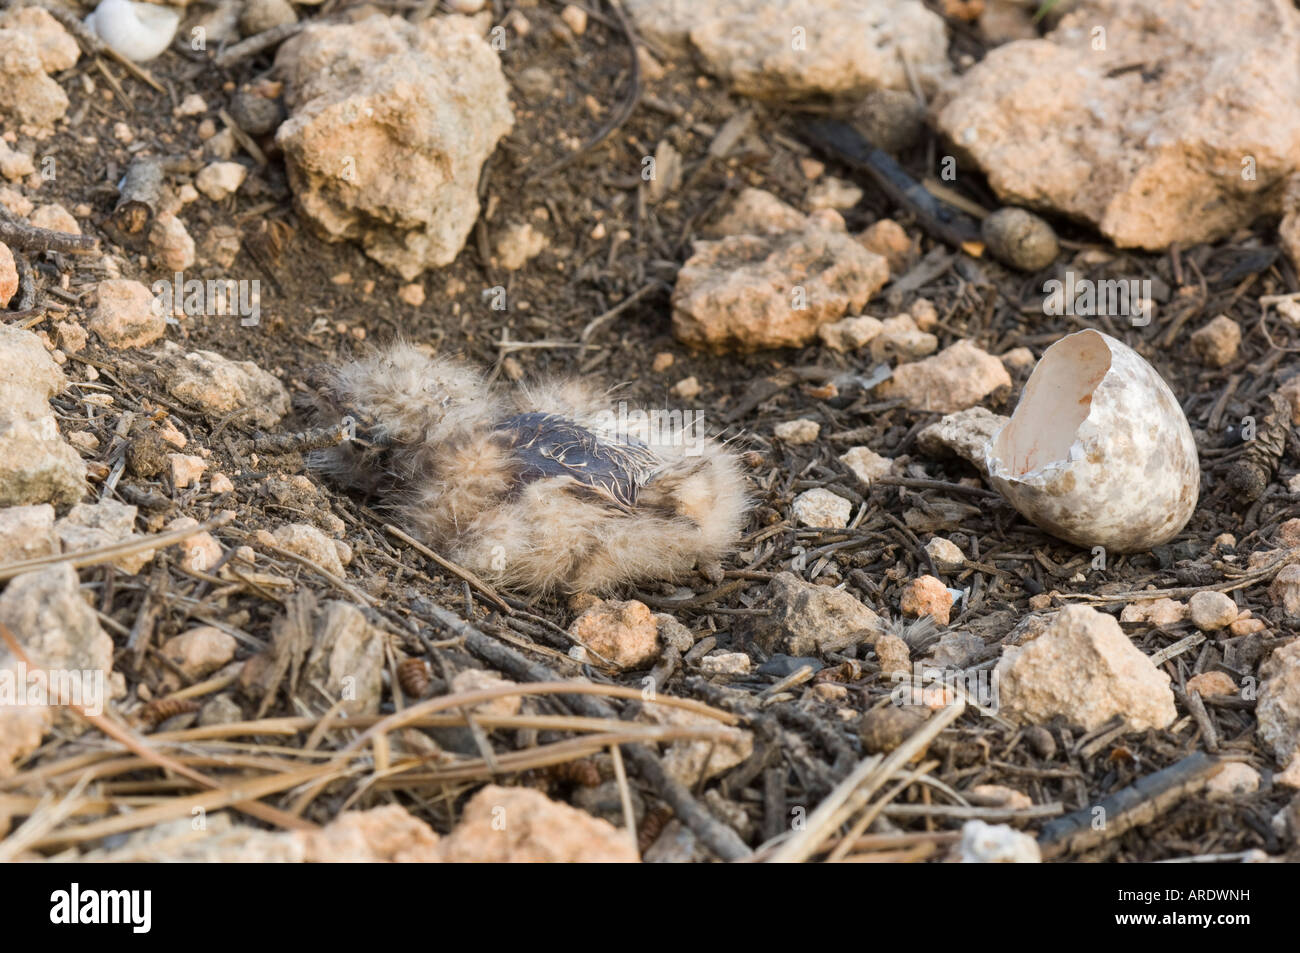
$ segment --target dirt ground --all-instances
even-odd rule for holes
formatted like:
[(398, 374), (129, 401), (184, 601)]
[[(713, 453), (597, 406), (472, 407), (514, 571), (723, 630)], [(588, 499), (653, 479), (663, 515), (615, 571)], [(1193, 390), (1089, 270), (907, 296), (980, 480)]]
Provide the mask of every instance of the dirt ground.
[[(669, 294), (692, 242), (744, 186), (758, 186), (801, 208), (811, 184), (799, 161), (813, 155), (792, 124), (792, 107), (738, 98), (687, 62), (666, 60), (663, 78), (641, 78), (640, 105), (612, 138), (557, 173), (530, 178), (564, 156), (560, 136), (588, 137), (629, 94), (629, 47), (620, 32), (595, 17), (581, 38), (557, 32), (558, 7), (544, 3), (527, 10), (533, 29), (501, 54), (517, 121), (484, 170), (478, 227), (455, 263), (419, 278), (428, 299), (414, 308), (397, 297), (402, 283), (352, 245), (321, 242), (295, 214), (283, 164), (270, 138), (260, 143), (269, 159), (231, 199), (186, 213), (196, 242), (215, 224), (240, 227), (245, 245), (228, 276), (262, 280), (262, 322), (254, 328), (221, 318), (180, 321), (167, 338), (257, 364), (303, 394), (312, 368), (402, 336), (495, 369), (512, 356), (528, 375), (579, 374), (621, 387), (620, 396), (643, 406), (678, 406), (671, 387), (693, 375), (709, 426), (751, 452), (754, 505), (746, 537), (719, 586), (699, 577), (680, 586), (624, 593), (762, 664), (764, 653), (743, 638), (745, 615), (759, 612), (766, 580), (806, 550), (805, 577), (844, 588), (883, 615), (897, 616), (902, 585), (930, 570), (921, 545), (936, 532), (954, 540), (974, 562), (948, 582), (969, 591), (949, 626), (978, 634), (992, 659), (1020, 621), (1037, 609), (1150, 588), (1184, 591), (1225, 582), (1300, 509), (1285, 487), (1299, 459), (1289, 451), (1262, 499), (1244, 504), (1225, 490), (1224, 472), (1241, 455), (1240, 420), (1259, 415), (1294, 361), (1295, 331), (1259, 328), (1258, 296), (1300, 291), (1268, 220), (1223, 242), (1150, 255), (1116, 250), (1076, 224), (1055, 221), (1070, 267), (1085, 277), (1153, 279), (1157, 312), (1149, 327), (1042, 313), (1042, 275), (1022, 275), (939, 246), (866, 180), (864, 201), (843, 213), (851, 232), (893, 216), (941, 268), (899, 296), (888, 285), (866, 311), (885, 318), (924, 296), (937, 306), (940, 348), (967, 338), (995, 356), (1024, 345), (1036, 355), (1065, 333), (1094, 325), (1131, 345), (1168, 380), (1202, 442), (1201, 504), (1175, 542), (1092, 569), (1091, 554), (1042, 533), (994, 494), (958, 482), (979, 474), (963, 461), (924, 458), (914, 446), (920, 428), (938, 418), (857, 392), (826, 398), (825, 381), (873, 369), (870, 357), (817, 347), (732, 357), (690, 352), (671, 336)], [(100, 449), (83, 454), (105, 474), (125, 448), (112, 432), (120, 409), (166, 413), (194, 447), (211, 449), (210, 468), (232, 476), (235, 491), (220, 495), (123, 474), (116, 495), (152, 516), (209, 519), (226, 509), (236, 515), (215, 534), (229, 548), (289, 521), (343, 520), (354, 557), (346, 581), (383, 609), (372, 616), (393, 634), (393, 658), (429, 658), (436, 695), (454, 670), (493, 666), (427, 606), (440, 606), (557, 675), (640, 688), (645, 672), (617, 674), (570, 660), (562, 633), (576, 615), (565, 599), (515, 600), (513, 617), (382, 529), (391, 518), (303, 469), (301, 458), (248, 457), (238, 443), (258, 434), (237, 420), (220, 426), (163, 396), (146, 351), (110, 351), (93, 342), (68, 365), (93, 365), (117, 410), (87, 421), (80, 386), (52, 401), (60, 413), (97, 433)], [(1052, 724), (1050, 741), (969, 710), (928, 746), (935, 785), (908, 785), (857, 849), (897, 862), (944, 859), (969, 815), (1039, 833), (1051, 818), (1083, 809), (1208, 747), (1202, 723), (1179, 694), (1179, 719), (1170, 730), (1123, 734)], [(884, 705), (892, 687), (868, 647), (827, 657), (813, 679), (845, 685), (839, 702), (815, 701), (801, 684), (771, 694), (779, 674), (708, 680), (692, 658), (681, 662), (661, 691), (734, 712), (756, 735), (755, 755), (690, 793), (752, 848), (788, 829), (793, 808), (811, 812), (864, 756), (854, 714)], [(189, 92), (226, 107), (236, 86), (269, 72), (270, 53), (223, 71), (189, 51), (169, 53), (148, 67), (168, 91), (160, 95), (110, 61), (85, 57), (60, 83), (75, 91), (88, 76), (98, 92), (73, 98), (72, 117), (41, 149), (61, 157), (58, 177), (41, 188), (41, 200), (93, 209), (81, 225), (113, 249), (101, 228), (132, 152), (112, 135), (119, 121), (161, 155), (199, 150), (195, 121), (172, 119), (172, 109)], [(157, 645), (207, 618), (250, 636), (238, 659), (274, 642), (301, 595), (234, 586), (180, 571), (166, 553), (134, 578), (102, 565), (81, 572), (114, 639), (129, 693), (121, 705), (144, 731), (183, 731), (195, 721), (195, 705), (153, 725), (144, 699), (168, 695)], [(1295, 792), (1266, 782), (1257, 793), (1222, 798), (1180, 797), (1140, 827), (1059, 852), (1054, 859), (1127, 862), (1261, 850), (1274, 858), (1300, 859), (1270, 821)], [(463, 801), (484, 781), (537, 786), (566, 801), (589, 779), (580, 769), (491, 770), (470, 747), (461, 775), (369, 786), (363, 774), (332, 782), (307, 807), (304, 818), (324, 824), (344, 809), (398, 802), (443, 833), (453, 828)], [(1268, 596), (1267, 578), (1233, 593), (1267, 627), (1231, 666), (1210, 638), (1163, 663), (1176, 689), (1205, 670), (1256, 678), (1259, 659), (1297, 632)], [(1256, 737), (1253, 702), (1233, 696), (1205, 700), (1216, 757), (1274, 770)], [(789, 514), (793, 496), (823, 485), (869, 507), (854, 530), (800, 530)], [(1246, 332), (1236, 361), (1210, 370), (1190, 358), (1186, 334), (1218, 313), (1235, 318)], [(87, 741), (61, 732), (26, 763), (25, 771), (50, 772), (37, 786), (7, 780), (10, 793), (67, 792), (77, 775), (50, 768), (89, 750)], [(854, 443), (912, 463), (906, 475), (935, 484), (860, 486), (836, 458)], [(518, 272), (495, 268), (486, 254), (507, 221), (540, 222), (550, 246)], [(1028, 795), (1039, 811), (962, 814), (943, 791), (1000, 783)], [(646, 202), (640, 162), (666, 139), (685, 157), (682, 188), (657, 204)], [(143, 765), (100, 782), (107, 798), (190, 793), (192, 785)], [(305, 567), (259, 551), (258, 568), (290, 578), (319, 602), (353, 597)], [(644, 802), (643, 850), (672, 815), (656, 783), (631, 763), (629, 782)], [(224, 688), (247, 720), (302, 714), (284, 690), (266, 699), (237, 685)], [(1126, 622), (1125, 631), (1147, 655), (1197, 633), (1189, 620), (1166, 628)], [(40, 280), (69, 275), (71, 296), (88, 294), (98, 278), (72, 257), (46, 256)], [(493, 731), (488, 743), (499, 754), (571, 737), (565, 732)], [(773, 425), (801, 417), (822, 422), (819, 440), (796, 448), (772, 439)], [(524, 69), (541, 67), (561, 93), (538, 107), (513, 82)], [(744, 110), (753, 111), (750, 129), (723, 159), (708, 152), (719, 130)], [(306, 733), (243, 738), (288, 763)], [(930, 131), (899, 160), (919, 181), (937, 146)], [(955, 188), (990, 210), (998, 204), (976, 173), (964, 170)], [(952, 56), (984, 54), (974, 34), (957, 27)], [(117, 840), (72, 838), (42, 850), (111, 848)], [(1007, 399), (989, 409), (1010, 415), (1029, 370), (1020, 369)], [(531, 713), (573, 714), (552, 695), (529, 703)], [(614, 777), (608, 754), (582, 757), (601, 781)], [(583, 339), (588, 324), (634, 294), (638, 299)], [(503, 284), (511, 309), (493, 311), (482, 292)], [(674, 859), (718, 860), (717, 852), (696, 842)], [(306, 472), (317, 491), (297, 492), (287, 481)], [(326, 731), (324, 749), (340, 749), (351, 736)], [(924, 527), (901, 520), (909, 508), (928, 515)], [(662, 373), (650, 365), (664, 351), (675, 359)], [(1128, 597), (1089, 602), (1116, 612)], [(853, 173), (827, 159), (828, 172), (853, 180)], [(287, 808), (293, 795), (273, 794), (265, 802)], [(306, 9), (337, 16), (349, 3)], [(628, 718), (638, 703), (610, 699)], [(125, 647), (145, 616), (144, 637)], [(291, 415), (279, 431), (307, 426)], [(375, 4), (392, 13), (417, 4)]]

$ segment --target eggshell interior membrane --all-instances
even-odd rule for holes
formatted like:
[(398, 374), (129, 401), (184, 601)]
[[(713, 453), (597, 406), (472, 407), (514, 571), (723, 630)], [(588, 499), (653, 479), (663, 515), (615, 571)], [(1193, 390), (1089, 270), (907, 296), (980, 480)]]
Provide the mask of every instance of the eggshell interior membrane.
[(1068, 335), (1049, 348), (1031, 374), (1012, 419), (990, 442), (986, 453), (991, 482), (1024, 516), (1054, 535), (1086, 547), (1099, 546), (1119, 552), (1146, 550), (1170, 540), (1189, 520), (1199, 492), (1199, 467), (1194, 440), (1178, 401), (1154, 368), (1124, 343), (1092, 329)]

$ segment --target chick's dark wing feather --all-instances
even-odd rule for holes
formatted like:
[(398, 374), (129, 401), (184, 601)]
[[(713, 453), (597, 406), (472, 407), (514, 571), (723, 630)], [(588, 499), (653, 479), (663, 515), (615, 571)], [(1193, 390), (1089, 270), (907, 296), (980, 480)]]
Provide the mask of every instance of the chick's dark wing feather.
[(506, 418), (497, 425), (496, 431), (509, 441), (516, 468), (517, 488), (538, 480), (559, 476), (567, 477), (596, 497), (626, 511), (635, 506), (639, 490), (648, 482), (662, 463), (649, 447), (630, 438), (619, 440), (605, 438), (562, 416), (537, 412), (531, 412)]

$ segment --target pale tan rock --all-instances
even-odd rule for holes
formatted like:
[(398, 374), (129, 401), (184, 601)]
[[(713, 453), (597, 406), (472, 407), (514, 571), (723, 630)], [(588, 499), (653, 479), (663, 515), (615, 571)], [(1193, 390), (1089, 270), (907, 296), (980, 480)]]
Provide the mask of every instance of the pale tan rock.
[(1258, 790), (1261, 779), (1259, 772), (1247, 764), (1240, 762), (1227, 762), (1208, 780), (1205, 786), (1206, 796), (1211, 799), (1229, 799), (1253, 793)]
[(216, 472), (209, 478), (209, 489), (212, 494), (217, 495), (234, 491), (235, 488), (233, 483), (228, 476), (220, 472)]
[(200, 626), (167, 640), (162, 647), (162, 653), (180, 668), (184, 674), (192, 680), (197, 681), (221, 668), (233, 659), (238, 644), (232, 636), (214, 626)]
[(1269, 595), (1274, 605), (1281, 605), (1289, 618), (1300, 618), (1300, 565), (1292, 564), (1284, 567), (1279, 571), (1269, 589)]
[(842, 528), (847, 526), (852, 514), (852, 502), (826, 488), (814, 488), (798, 495), (791, 503), (791, 514), (800, 525), (819, 528)]
[(425, 303), (426, 295), (423, 285), (418, 283), (410, 283), (400, 287), (398, 291), (398, 298), (404, 303), (416, 308), (420, 307)]
[(900, 610), (906, 615), (916, 617), (930, 616), (941, 625), (948, 625), (953, 602), (953, 596), (941, 581), (932, 576), (924, 575), (912, 580), (904, 587), (900, 600)]
[(59, 84), (46, 74), (43, 52), (40, 42), (27, 31), (10, 27), (0, 28), (0, 119), (8, 118), (18, 123), (46, 130), (65, 115), (69, 101)]
[(60, 349), (69, 354), (75, 354), (84, 349), (88, 341), (88, 335), (86, 329), (79, 324), (68, 321), (58, 321), (53, 323), (56, 334), (56, 340)]
[(1134, 730), (1165, 728), (1178, 717), (1168, 677), (1128, 640), (1113, 617), (1084, 606), (1067, 606), (1058, 612), (1042, 635), (1023, 646), (1007, 646), (994, 672), (999, 681), (1000, 713), (1025, 724), (1040, 724), (1060, 715), (1090, 731), (1120, 713)]
[(322, 567), (337, 577), (341, 578), (346, 574), (332, 541), (314, 526), (304, 523), (292, 523), (280, 527), (272, 533), (277, 546), (295, 553)]
[(789, 572), (780, 572), (769, 583), (766, 604), (773, 612), (768, 616), (754, 617), (751, 623), (756, 642), (767, 652), (779, 651), (795, 656), (803, 656), (826, 652), (841, 652), (853, 645), (875, 642), (885, 627), (878, 615), (848, 592), (808, 583)]
[[(8, 143), (0, 139), (0, 175), (11, 181), (18, 182), (35, 173), (35, 166), (31, 155), (23, 151), (11, 149)], [(25, 217), (33, 211), (34, 207), (33, 203), (11, 190), (7, 190), (5, 207), (15, 214)]]
[(207, 468), (207, 461), (196, 455), (170, 453), (168, 457), (173, 485), (176, 489), (183, 489), (198, 484)]
[(1021, 792), (1006, 786), (993, 784), (980, 784), (973, 786), (964, 793), (971, 802), (978, 805), (1003, 808), (1013, 810), (1027, 810), (1033, 806), (1033, 802), (1030, 797)]
[(1239, 690), (1237, 685), (1231, 677), (1220, 671), (1210, 671), (1201, 673), (1186, 680), (1186, 689), (1188, 693), (1195, 691), (1206, 697), (1214, 695), (1223, 696), (1235, 695)]
[(584, 8), (573, 4), (567, 4), (560, 12), (561, 18), (574, 34), (580, 36), (585, 33), (587, 26), (587, 13)]
[(882, 87), (901, 90), (908, 89), (904, 57), (924, 90), (933, 90), (949, 73), (944, 22), (917, 0), (727, 0), (703, 5), (687, 0), (632, 0), (626, 6), (640, 33), (669, 50), (696, 53), (710, 72), (728, 81), (739, 93), (752, 96), (788, 98), (821, 94), (848, 95)]
[(913, 360), (932, 354), (938, 348), (938, 339), (934, 335), (920, 330), (910, 314), (902, 314), (887, 319), (882, 322), (880, 333), (871, 339), (870, 348), (873, 359), (880, 361), (893, 359), (901, 362)]
[(1011, 350), (1002, 355), (1000, 359), (1009, 369), (1018, 370), (1031, 368), (1037, 361), (1032, 351), (1027, 347), (1019, 347)]
[(654, 617), (656, 622), (658, 635), (661, 644), (671, 646), (676, 649), (680, 654), (684, 654), (694, 646), (696, 638), (692, 631), (668, 613), (656, 613)]
[(851, 448), (838, 458), (864, 486), (870, 487), (876, 480), (891, 473), (895, 462), (891, 459), (881, 456), (864, 445)]
[(727, 213), (712, 225), (705, 228), (702, 233), (711, 238), (720, 238), (737, 235), (765, 235), (774, 236), (806, 228), (807, 217), (792, 206), (782, 201), (770, 192), (752, 187), (747, 187), (741, 191)]
[(253, 36), (268, 30), (297, 22), (297, 15), (289, 0), (247, 0), (240, 18), (241, 31), (247, 36)]
[(967, 340), (960, 340), (933, 357), (897, 367), (891, 380), (879, 385), (891, 397), (902, 397), (912, 409), (950, 413), (966, 409), (1012, 383), (1010, 377), (1002, 363)]
[(637, 601), (610, 601), (604, 601), (582, 613), (569, 628), (569, 633), (583, 646), (624, 670), (644, 667), (657, 658), (660, 646), (656, 620), (647, 606)]
[(881, 219), (874, 223), (856, 237), (857, 241), (870, 251), (885, 258), (889, 265), (891, 274), (897, 276), (904, 272), (915, 256), (915, 250), (912, 240), (898, 223), (891, 219)]
[(19, 288), (19, 278), (14, 257), (7, 245), (0, 243), (0, 308), (7, 307), (9, 303), (18, 292)]
[(672, 393), (676, 396), (684, 400), (692, 400), (699, 396), (702, 391), (702, 386), (695, 376), (689, 376), (676, 383), (671, 389)]
[(829, 209), (842, 210), (851, 209), (861, 201), (864, 194), (862, 189), (851, 183), (833, 176), (825, 176), (810, 189), (806, 198), (807, 207), (811, 210)]
[(497, 241), (496, 252), (498, 263), (508, 271), (518, 270), (548, 247), (548, 240), (545, 234), (528, 222), (515, 223), (503, 229)]
[(1188, 603), (1188, 611), (1193, 622), (1201, 631), (1210, 632), (1225, 628), (1237, 619), (1239, 610), (1234, 600), (1225, 593), (1214, 591), (1201, 591), (1192, 595)]
[(1258, 724), (1257, 733), (1262, 744), (1271, 751), (1279, 764), (1286, 764), (1300, 753), (1300, 640), (1295, 640), (1274, 650), (1260, 667), (1261, 678), (1255, 712)]
[(80, 55), (80, 49), (76, 41), (58, 21), (46, 10), (39, 7), (19, 7), (0, 12), (0, 29), (13, 29), (26, 35), (36, 45), (43, 72), (52, 73), (69, 69), (77, 63)]
[(76, 220), (63, 206), (56, 203), (50, 203), (36, 207), (29, 217), (29, 223), (33, 226), (72, 235), (81, 235), (80, 227)]
[[(26, 218), (34, 208), (34, 204), (19, 192), (6, 186), (0, 186), (0, 206), (18, 218)], [(0, 140), (0, 174), (6, 178), (10, 178), (6, 157), (7, 144)], [(28, 169), (11, 178), (22, 178), (31, 173), (35, 169)]]
[(638, 862), (639, 858), (635, 843), (629, 834), (585, 812), (551, 800), (539, 791), (527, 788), (488, 785), (473, 796), (466, 805), (458, 824), (439, 844), (438, 855), (443, 862), (486, 863), (585, 863)]
[(953, 572), (958, 570), (965, 564), (965, 557), (961, 549), (951, 541), (940, 537), (932, 537), (924, 548), (929, 556), (936, 570), (943, 572)]
[[(134, 531), (138, 508), (105, 498), (95, 503), (74, 505), (53, 527), (65, 553), (81, 552), (140, 539), (142, 535)], [(148, 549), (113, 559), (112, 565), (130, 575), (135, 575), (154, 558), (154, 549)]]
[[(1289, 108), (1300, 96), (1300, 11), (1276, 0), (1171, 5), (1160, 0), (1081, 0), (1047, 38), (1007, 44), (996, 49), (942, 92), (933, 105), (937, 127), (984, 171), (993, 190), (1007, 203), (1051, 210), (1089, 222), (1118, 246), (1163, 249), (1175, 241), (1188, 246), (1215, 239), (1247, 224), (1262, 213), (1280, 213), (1281, 184), (1295, 168), (1300, 149), (1300, 117)], [(1158, 73), (1114, 73), (1115, 68), (1140, 61), (1166, 64)], [(1047, 74), (1069, 78), (1069, 82), (1039, 82)]]
[(436, 831), (398, 805), (388, 805), (364, 811), (347, 811), (316, 831), (272, 831), (234, 824), (227, 813), (207, 814), (203, 827), (196, 830), (190, 817), (135, 831), (121, 845), (108, 850), (102, 848), (82, 854), (82, 860), (116, 863), (339, 863), (438, 862), (440, 841)]
[(166, 317), (154, 305), (154, 297), (149, 288), (137, 281), (126, 279), (108, 279), (99, 282), (97, 289), (98, 303), (88, 322), (88, 327), (110, 348), (119, 349), (144, 346), (158, 340), (166, 332)]
[(820, 432), (820, 424), (816, 421), (808, 419), (797, 419), (797, 420), (781, 422), (774, 426), (774, 434), (777, 438), (790, 445), (803, 445), (815, 442)]
[(56, 554), (60, 551), (59, 540), (54, 530), (55, 516), (53, 507), (48, 504), (9, 506), (0, 508), (0, 565), (28, 560)]
[(1233, 636), (1241, 636), (1265, 630), (1266, 626), (1262, 620), (1250, 618), (1239, 619), (1230, 624), (1228, 628), (1230, 632)]
[(1300, 518), (1294, 518), (1285, 521), (1278, 527), (1275, 538), (1278, 545), (1289, 548), (1300, 546)]
[(224, 161), (212, 163), (201, 169), (195, 178), (194, 185), (199, 192), (213, 202), (221, 201), (238, 190), (247, 177), (247, 168), (236, 162)]
[[(181, 555), (178, 561), (183, 568), (197, 572), (206, 572), (216, 567), (223, 557), (224, 552), (219, 542), (207, 531), (192, 535), (179, 544)], [(180, 517), (169, 522), (166, 526), (167, 530), (193, 529), (199, 525), (198, 521), (190, 517)]]
[[(31, 666), (51, 670), (100, 673), (105, 683), (113, 667), (113, 641), (103, 630), (94, 611), (82, 596), (76, 572), (66, 562), (51, 567), (22, 574), (13, 578), (0, 596), (0, 622), (7, 626), (30, 660)], [(6, 647), (0, 651), (0, 660), (10, 655)], [(85, 682), (82, 691), (89, 692), (94, 686)]]
[(1221, 314), (1204, 326), (1190, 335), (1191, 352), (1206, 366), (1218, 368), (1226, 366), (1236, 359), (1242, 335), (1241, 328), (1233, 319)]
[(908, 674), (911, 670), (910, 648), (903, 639), (895, 635), (887, 633), (876, 639), (875, 648), (882, 675), (887, 676), (896, 673)]
[[(1275, 774), (1273, 779), (1276, 784), (1283, 785), (1288, 787), (1300, 789), (1300, 754), (1297, 754), (1291, 761), (1284, 771)], [(0, 756), (0, 764), (3, 764), (3, 758)]]
[(291, 114), (276, 132), (299, 210), (328, 241), (358, 240), (368, 255), (409, 281), (428, 268), (445, 266), (455, 258), (478, 217), (477, 184), (483, 162), (514, 122), (498, 56), (470, 22), (457, 17), (430, 17), (417, 27), (397, 16), (374, 16), (355, 24), (311, 24), (280, 47), (275, 70), (285, 81), (285, 102)]
[(167, 341), (156, 356), (160, 382), (170, 395), (212, 417), (220, 419), (242, 409), (249, 412), (245, 419), (267, 428), (273, 426), (288, 412), (290, 405), (288, 392), (278, 379), (251, 362), (236, 362), (212, 351), (186, 351), (174, 342)]
[(826, 347), (839, 352), (848, 352), (864, 346), (872, 341), (882, 330), (883, 324), (879, 319), (869, 316), (846, 317), (838, 321), (822, 325), (817, 330), (818, 336)]
[[(517, 684), (493, 673), (479, 669), (466, 669), (451, 677), (451, 693), (458, 694), (472, 691), (492, 689), (503, 689)], [(512, 694), (477, 703), (471, 706), (471, 710), (480, 715), (511, 716), (518, 714), (522, 708), (523, 699), (522, 694)]]
[(164, 212), (156, 216), (150, 230), (148, 239), (151, 252), (156, 262), (170, 272), (184, 271), (194, 265), (197, 257), (196, 246), (183, 221), (173, 214)]
[(963, 825), (959, 856), (962, 863), (1041, 863), (1041, 851), (1034, 837), (1004, 824), (991, 825), (979, 820), (969, 820)]
[(700, 671), (707, 676), (739, 677), (749, 674), (753, 662), (748, 655), (742, 652), (720, 652), (711, 654), (700, 660)]
[(987, 216), (981, 224), (981, 235), (992, 257), (1011, 267), (1024, 272), (1036, 272), (1049, 266), (1058, 256), (1060, 248), (1056, 234), (1049, 224), (1039, 216), (1020, 208), (1004, 207)]
[(1172, 626), (1186, 619), (1188, 614), (1188, 605), (1168, 598), (1135, 601), (1127, 604), (1121, 612), (1120, 622), (1146, 623), (1153, 626), (1164, 627)]
[(716, 241), (696, 241), (692, 255), (680, 269), (672, 298), (674, 336), (683, 343), (713, 351), (749, 351), (766, 348), (803, 346), (814, 338), (818, 328), (848, 314), (860, 312), (870, 298), (889, 278), (886, 260), (864, 249), (845, 234), (810, 222), (804, 230), (771, 236), (735, 235)]
[(85, 465), (77, 451), (63, 440), (48, 402), (49, 398), (62, 391), (66, 385), (66, 378), (35, 333), (0, 323), (0, 507), (46, 503), (75, 503), (85, 492)]
[(672, 366), (675, 361), (674, 355), (668, 352), (659, 352), (655, 357), (652, 363), (652, 370), (656, 373), (662, 373)]
[[(701, 783), (717, 776), (741, 763), (753, 753), (753, 736), (751, 732), (739, 729), (729, 729), (722, 737), (715, 739), (685, 739), (671, 742), (664, 753), (661, 762), (667, 774), (679, 783), (692, 789)], [(643, 705), (641, 717), (646, 721), (657, 725), (711, 729), (721, 728), (717, 721), (705, 715), (648, 701)]]
[(342, 699), (341, 711), (348, 715), (376, 714), (379, 710), (383, 691), (384, 651), (385, 633), (370, 624), (356, 605), (332, 600), (326, 604), (314, 631), (311, 650), (303, 670), (302, 685), (310, 687), (307, 695), (314, 710), (322, 713)]
[(203, 263), (223, 269), (228, 269), (233, 266), (242, 248), (242, 232), (230, 225), (214, 225), (202, 238), (199, 247), (199, 256)]

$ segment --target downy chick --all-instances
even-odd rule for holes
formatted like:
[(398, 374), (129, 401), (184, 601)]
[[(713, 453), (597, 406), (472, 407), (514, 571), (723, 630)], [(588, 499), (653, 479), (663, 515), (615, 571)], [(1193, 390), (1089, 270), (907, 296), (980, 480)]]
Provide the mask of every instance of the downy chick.
[(330, 424), (349, 416), (356, 421), (356, 438), (313, 457), (313, 465), (349, 486), (374, 495), (396, 508), (409, 529), (459, 564), (502, 585), (532, 592), (571, 591), (605, 592), (624, 584), (680, 577), (698, 564), (713, 564), (736, 544), (749, 506), (737, 457), (720, 443), (697, 432), (662, 434), (650, 414), (617, 415), (580, 381), (551, 381), (504, 394), (490, 387), (477, 371), (457, 361), (430, 356), (411, 345), (401, 344), (327, 372), (318, 393), (317, 411)]

